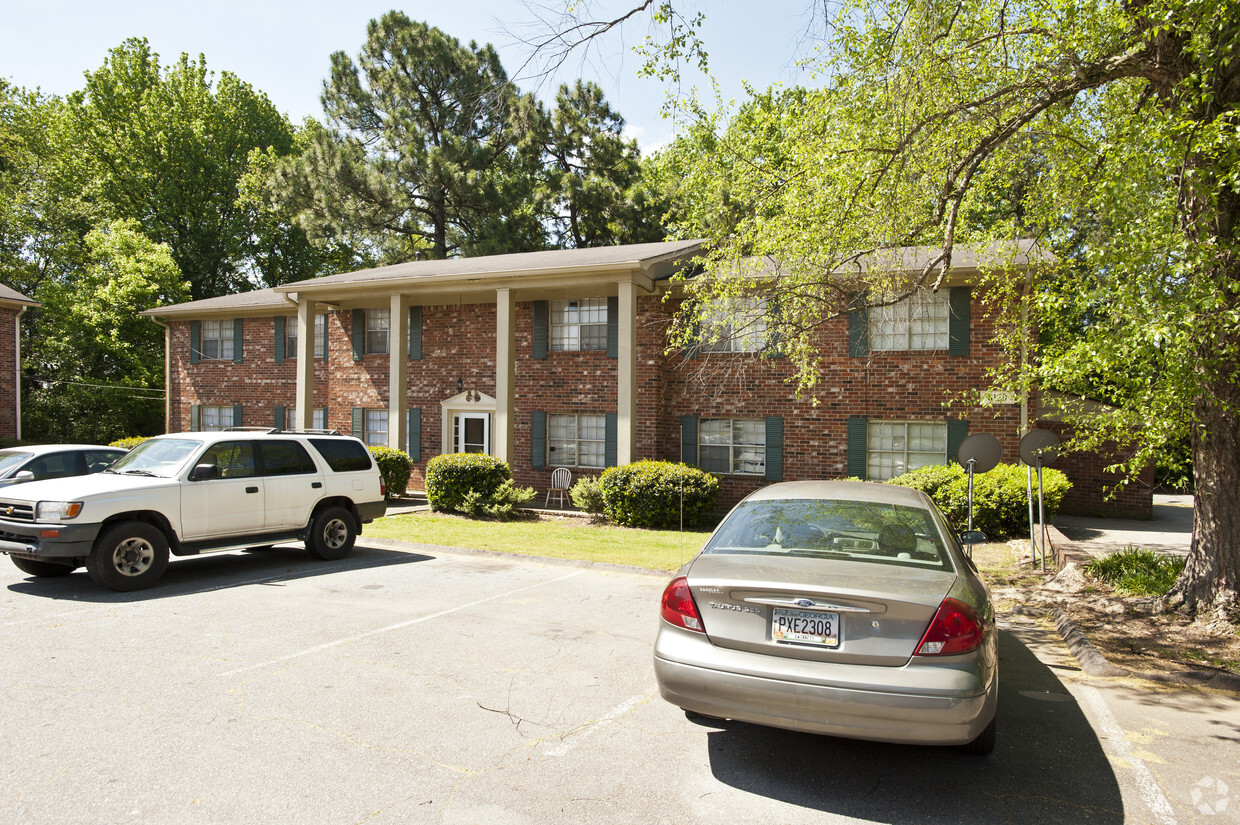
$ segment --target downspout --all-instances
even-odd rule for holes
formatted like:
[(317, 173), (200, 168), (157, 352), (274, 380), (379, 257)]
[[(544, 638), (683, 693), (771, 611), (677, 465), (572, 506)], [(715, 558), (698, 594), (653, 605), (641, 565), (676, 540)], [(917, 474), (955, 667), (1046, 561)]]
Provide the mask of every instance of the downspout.
[(21, 367), (21, 357), (20, 326), (21, 318), (28, 308), (24, 305), (18, 309), (15, 322), (15, 438), (19, 443), (22, 438), (22, 414)]
[(151, 321), (164, 328), (165, 346), (165, 424), (164, 430), (166, 434), (170, 431), (171, 392), (170, 381), (171, 377), (170, 360), (170, 325), (152, 316)]
[[(1027, 269), (1025, 277), (1025, 282), (1021, 305), (1021, 324), (1022, 330), (1020, 364), (1022, 377), (1026, 377), (1029, 357), (1029, 303), (1033, 287), (1033, 269)], [(1021, 418), (1020, 431), (1021, 438), (1028, 432), (1030, 425), (1029, 406), (1031, 398), (1031, 390), (1030, 383), (1026, 380), (1022, 380)]]

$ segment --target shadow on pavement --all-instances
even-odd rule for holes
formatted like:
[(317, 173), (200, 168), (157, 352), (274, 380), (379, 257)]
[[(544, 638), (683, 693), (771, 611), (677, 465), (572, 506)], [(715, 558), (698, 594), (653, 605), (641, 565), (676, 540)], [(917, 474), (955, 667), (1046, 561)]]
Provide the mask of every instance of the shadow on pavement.
[(731, 722), (708, 735), (710, 762), (715, 777), (734, 788), (826, 813), (886, 823), (975, 823), (979, 825), (1003, 822), (1078, 823), (1123, 823), (1124, 810), (1118, 781), (1088, 720), (1053, 671), (1037, 659), (1011, 632), (1000, 630), (1000, 684), (998, 746), (990, 757), (977, 757), (946, 748), (909, 747), (814, 736)]
[(343, 572), (407, 564), (431, 560), (434, 556), (359, 545), (345, 558), (335, 561), (320, 561), (309, 555), (300, 544), (291, 544), (253, 551), (231, 551), (188, 557), (173, 557), (163, 578), (150, 589), (127, 593), (115, 592), (94, 584), (82, 567), (66, 577), (44, 578), (28, 578), (9, 585), (9, 591), (43, 598), (92, 603), (130, 603), (177, 597), (192, 593), (252, 585), (275, 586), (291, 581)]

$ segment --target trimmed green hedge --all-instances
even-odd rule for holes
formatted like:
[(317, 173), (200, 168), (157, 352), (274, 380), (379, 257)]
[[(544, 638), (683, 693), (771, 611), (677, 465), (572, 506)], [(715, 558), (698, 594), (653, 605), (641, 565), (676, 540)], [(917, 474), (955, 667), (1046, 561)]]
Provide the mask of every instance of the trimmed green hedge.
[(611, 521), (624, 526), (672, 529), (679, 526), (681, 517), (681, 498), (683, 489), (684, 524), (687, 528), (704, 526), (714, 521), (720, 482), (714, 475), (686, 464), (656, 461), (639, 461), (625, 466), (608, 468), (599, 481), (604, 503), (604, 512)]
[(426, 493), (432, 508), (437, 511), (454, 511), (473, 516), (486, 515), (503, 519), (512, 518), (518, 506), (532, 499), (536, 493), (532, 488), (515, 486), (509, 465), (495, 457), (477, 453), (459, 453), (436, 456), (428, 462), (425, 480)]
[[(974, 474), (974, 529), (984, 532), (991, 541), (1028, 535), (1028, 490), (1026, 470), (1022, 465), (1000, 464), (989, 472)], [(966, 530), (968, 519), (968, 480), (966, 471), (958, 464), (925, 467), (891, 479), (887, 483), (921, 490), (933, 499), (956, 530)], [(1072, 486), (1062, 471), (1048, 468), (1043, 470), (1043, 498), (1047, 520), (1054, 516), (1064, 496)]]
[(378, 466), (386, 488), (387, 497), (391, 498), (403, 495), (406, 491), (413, 464), (411, 457), (405, 452), (384, 446), (371, 446), (369, 449)]

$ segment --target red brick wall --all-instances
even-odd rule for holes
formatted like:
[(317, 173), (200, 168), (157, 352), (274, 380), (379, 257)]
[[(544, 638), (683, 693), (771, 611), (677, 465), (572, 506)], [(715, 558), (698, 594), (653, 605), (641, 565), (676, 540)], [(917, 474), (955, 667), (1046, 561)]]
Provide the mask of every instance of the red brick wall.
[[(1074, 486), (1064, 497), (1059, 512), (1070, 515), (1104, 516), (1149, 519), (1153, 518), (1152, 497), (1156, 482), (1154, 466), (1148, 466), (1120, 490), (1114, 489), (1122, 476), (1105, 468), (1131, 456), (1131, 450), (1112, 443), (1100, 451), (1063, 453), (1053, 464), (1054, 469), (1063, 471)], [(1036, 426), (1055, 432), (1065, 442), (1071, 437), (1072, 429), (1059, 422), (1039, 421)]]
[(19, 314), (17, 309), (0, 308), (0, 439), (15, 439), (17, 435), (17, 393), (16, 384), (19, 367), (16, 356), (16, 341), (15, 337)]

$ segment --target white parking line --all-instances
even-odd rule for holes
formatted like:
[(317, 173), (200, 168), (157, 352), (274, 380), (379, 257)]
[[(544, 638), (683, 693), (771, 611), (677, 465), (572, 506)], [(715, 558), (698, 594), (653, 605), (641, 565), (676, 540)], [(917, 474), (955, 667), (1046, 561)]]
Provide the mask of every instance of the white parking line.
[(431, 614), (322, 644), (274, 659), (221, 673), (220, 676), (226, 677), (281, 663), (386, 633), (412, 626), (498, 599), (502, 599), (528, 590), (560, 582), (580, 575), (585, 571), (580, 570), (554, 579), (525, 586)]
[(1089, 709), (1101, 733), (1106, 737), (1111, 755), (1122, 759), (1133, 768), (1138, 789), (1152, 816), (1163, 825), (1178, 825), (1170, 802), (1162, 792), (1149, 768), (1141, 758), (1136, 755), (1132, 746), (1101, 694), (1096, 688), (1086, 685), (1077, 685), (1082, 697)]
[(634, 696), (612, 709), (600, 719), (584, 727), (568, 732), (573, 737), (571, 741), (562, 741), (557, 747), (546, 750), (544, 755), (555, 757), (562, 756), (570, 751), (581, 741), (590, 734), (608, 725), (632, 711), (633, 709), (647, 701), (653, 696), (653, 692)]

